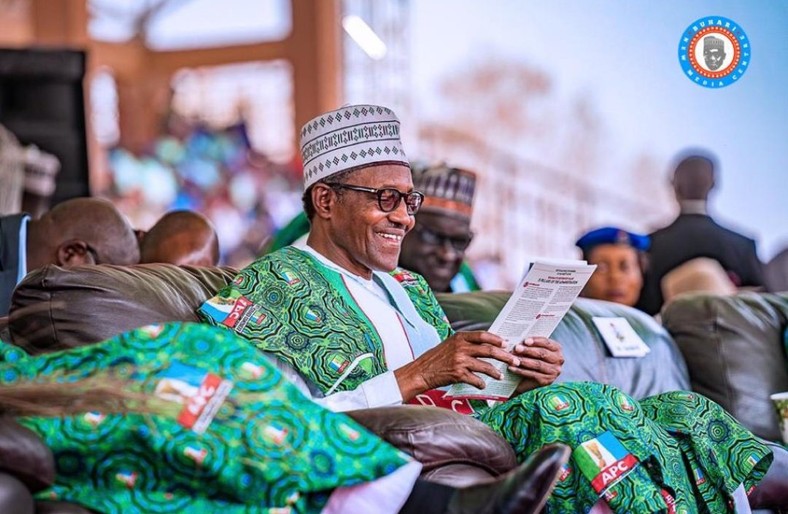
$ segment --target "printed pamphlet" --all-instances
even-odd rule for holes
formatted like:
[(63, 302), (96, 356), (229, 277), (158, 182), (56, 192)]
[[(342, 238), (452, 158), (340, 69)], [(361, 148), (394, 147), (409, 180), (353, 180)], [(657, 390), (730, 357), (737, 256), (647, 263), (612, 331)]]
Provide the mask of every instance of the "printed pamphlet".
[[(531, 266), (491, 326), (489, 331), (503, 338), (506, 342), (505, 348), (510, 351), (519, 343), (529, 337), (549, 337), (555, 329), (581, 291), (597, 266), (589, 265), (584, 261), (538, 261)], [(474, 386), (466, 384), (455, 384), (450, 387), (446, 396), (501, 401), (507, 400), (515, 390), (522, 377), (508, 371), (506, 363), (491, 359), (484, 359), (503, 373), (504, 379), (498, 380), (481, 373), (477, 374), (486, 384), (485, 389), (478, 389)]]

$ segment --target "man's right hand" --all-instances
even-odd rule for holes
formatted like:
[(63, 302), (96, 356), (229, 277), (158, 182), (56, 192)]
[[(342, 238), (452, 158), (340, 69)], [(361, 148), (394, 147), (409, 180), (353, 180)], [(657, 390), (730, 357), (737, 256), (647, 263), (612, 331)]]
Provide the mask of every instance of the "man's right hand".
[(483, 373), (495, 379), (500, 379), (504, 377), (489, 363), (480, 359), (491, 358), (515, 367), (519, 366), (519, 359), (511, 353), (503, 349), (504, 340), (498, 336), (485, 331), (457, 332), (412, 362), (394, 371), (403, 397), (403, 401), (407, 402), (418, 394), (431, 389), (456, 383), (466, 383), (481, 389), (485, 388), (483, 380), (474, 374), (477, 372)]

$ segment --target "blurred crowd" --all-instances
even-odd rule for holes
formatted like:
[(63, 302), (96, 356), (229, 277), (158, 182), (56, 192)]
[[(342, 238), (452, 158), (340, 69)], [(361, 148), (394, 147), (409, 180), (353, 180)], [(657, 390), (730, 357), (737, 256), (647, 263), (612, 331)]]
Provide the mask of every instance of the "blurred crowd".
[(192, 121), (174, 112), (167, 117), (162, 135), (152, 142), (146, 152), (139, 156), (120, 146), (109, 150), (110, 190), (99, 193), (113, 201), (138, 229), (147, 230), (167, 211), (185, 209), (201, 212), (218, 227), (222, 264), (241, 267), (252, 261), (266, 241), (300, 209), (301, 169), (298, 161), (279, 165), (251, 147), (245, 123), (217, 129)]

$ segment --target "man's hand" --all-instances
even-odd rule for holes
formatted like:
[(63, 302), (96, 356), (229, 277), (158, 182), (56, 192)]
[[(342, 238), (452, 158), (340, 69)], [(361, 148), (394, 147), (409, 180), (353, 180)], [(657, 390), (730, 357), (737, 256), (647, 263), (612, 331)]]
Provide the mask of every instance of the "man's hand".
[(484, 381), (473, 373), (480, 372), (496, 379), (504, 378), (490, 363), (480, 360), (482, 358), (489, 358), (501, 361), (512, 367), (520, 368), (522, 364), (519, 358), (503, 349), (504, 339), (491, 333), (482, 331), (456, 333), (412, 362), (398, 369), (394, 373), (399, 385), (404, 401), (407, 402), (418, 394), (431, 389), (457, 383), (465, 383), (484, 389)]
[(525, 340), (514, 347), (513, 352), (520, 360), (519, 366), (509, 366), (509, 371), (523, 377), (513, 396), (543, 386), (552, 384), (560, 374), (564, 360), (560, 343), (544, 337), (533, 337)]

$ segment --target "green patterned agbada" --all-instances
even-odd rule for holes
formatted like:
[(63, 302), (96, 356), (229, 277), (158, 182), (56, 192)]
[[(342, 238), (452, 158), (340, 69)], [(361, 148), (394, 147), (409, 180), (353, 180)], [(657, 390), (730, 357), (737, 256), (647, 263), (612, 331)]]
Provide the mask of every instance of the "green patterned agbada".
[[(693, 392), (672, 392), (637, 401), (613, 387), (594, 383), (567, 383), (538, 388), (491, 408), (475, 404), (477, 417), (511, 443), (520, 461), (545, 444), (558, 441), (573, 447), (573, 457), (563, 473), (546, 508), (551, 513), (587, 512), (602, 496), (616, 513), (732, 513), (731, 493), (742, 484), (747, 492), (762, 478), (773, 458), (771, 451), (716, 404)], [(337, 385), (348, 363), (367, 353), (373, 355), (340, 382), (335, 391), (349, 391), (387, 370), (379, 333), (356, 303), (338, 274), (302, 250), (288, 247), (257, 260), (238, 275), (234, 281), (201, 307), (200, 313), (209, 323), (229, 327), (255, 345), (298, 370), (324, 393)], [(440, 342), (452, 333), (444, 314), (422, 277), (397, 269), (393, 273), (423, 319), (435, 327)]]
[(41, 436), (54, 453), (57, 474), (56, 485), (38, 495), (43, 498), (75, 502), (102, 513), (260, 513), (319, 512), (333, 489), (365, 482), (387, 475), (408, 461), (408, 457), (370, 433), (349, 418), (318, 407), (287, 382), (266, 357), (231, 333), (201, 324), (171, 324), (141, 328), (99, 344), (33, 357), (12, 346), (1, 345), (0, 382), (5, 385), (31, 380), (39, 382), (67, 382), (90, 377), (129, 381), (131, 389), (161, 400), (155, 414), (106, 415), (95, 413), (63, 418), (24, 418), (19, 421)]

